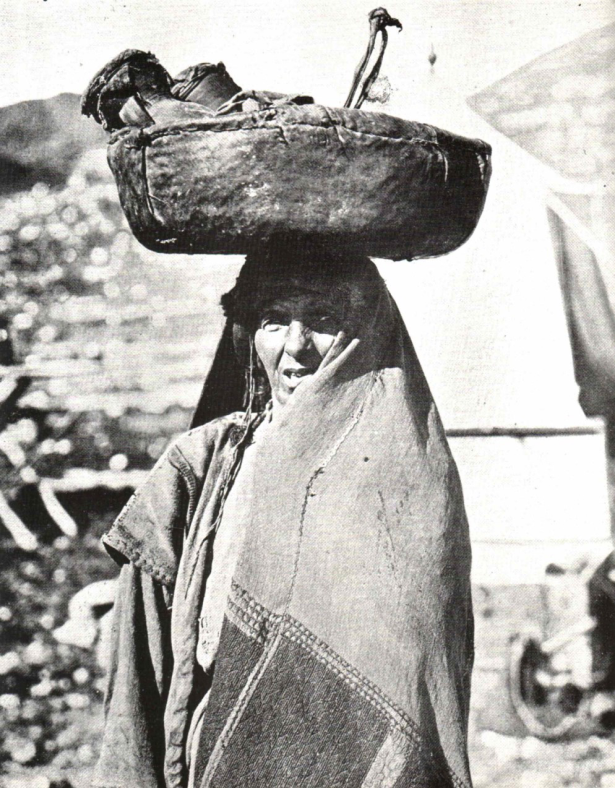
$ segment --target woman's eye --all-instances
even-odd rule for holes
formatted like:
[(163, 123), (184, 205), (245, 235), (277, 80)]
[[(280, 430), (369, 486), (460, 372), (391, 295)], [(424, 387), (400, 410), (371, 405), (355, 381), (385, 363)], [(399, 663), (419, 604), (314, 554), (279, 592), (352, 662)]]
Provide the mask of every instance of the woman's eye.
[(330, 334), (336, 334), (340, 331), (341, 321), (334, 315), (321, 315), (317, 314), (310, 317), (296, 318), (294, 316), (283, 313), (273, 312), (263, 316), (259, 323), (259, 328), (268, 332), (273, 332), (290, 326), (294, 319), (300, 320), (306, 328), (315, 333)]
[(289, 324), (288, 322), (284, 317), (280, 315), (270, 315), (262, 318), (260, 322), (260, 329), (271, 332), (276, 331)]
[(319, 333), (337, 334), (340, 330), (340, 321), (337, 317), (330, 315), (325, 315), (319, 317), (312, 321), (313, 325), (312, 326), (313, 330)]

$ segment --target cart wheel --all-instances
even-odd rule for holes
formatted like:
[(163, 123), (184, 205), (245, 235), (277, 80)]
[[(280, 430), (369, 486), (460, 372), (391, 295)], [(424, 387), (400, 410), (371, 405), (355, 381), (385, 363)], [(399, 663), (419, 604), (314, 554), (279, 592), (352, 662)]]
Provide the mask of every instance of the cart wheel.
[(549, 656), (541, 650), (539, 638), (532, 634), (517, 635), (511, 644), (509, 668), (509, 690), (511, 702), (518, 717), (531, 735), (547, 741), (557, 741), (568, 737), (579, 720), (583, 697), (583, 691), (573, 684), (558, 681), (558, 674), (552, 669)]

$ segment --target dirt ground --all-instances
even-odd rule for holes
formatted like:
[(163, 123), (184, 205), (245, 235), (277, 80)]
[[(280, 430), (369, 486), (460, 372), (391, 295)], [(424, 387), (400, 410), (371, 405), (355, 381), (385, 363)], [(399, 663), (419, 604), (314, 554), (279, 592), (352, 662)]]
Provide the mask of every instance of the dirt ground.
[[(564, 743), (547, 743), (532, 737), (518, 738), (503, 736), (487, 731), (473, 732), (471, 739), (471, 763), (475, 788), (615, 788), (615, 740), (590, 736), (588, 739)], [(21, 767), (14, 765), (0, 779), (0, 788), (91, 788), (92, 764), (80, 766), (71, 765), (64, 768), (56, 764), (45, 767)], [(101, 723), (100, 707), (86, 719), (78, 721), (86, 738), (91, 741)]]
[(615, 788), (615, 740), (592, 736), (587, 739), (563, 743), (544, 742), (532, 737), (516, 738), (503, 736), (487, 731), (474, 735), (471, 750), (471, 762), (475, 788), (562, 788), (566, 786), (577, 788)]

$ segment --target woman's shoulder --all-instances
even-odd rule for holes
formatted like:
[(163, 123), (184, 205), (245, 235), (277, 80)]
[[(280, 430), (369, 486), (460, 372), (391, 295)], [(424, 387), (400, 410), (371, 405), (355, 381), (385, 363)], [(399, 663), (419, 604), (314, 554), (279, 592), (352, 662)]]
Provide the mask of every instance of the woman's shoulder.
[(236, 445), (243, 431), (243, 426), (245, 422), (245, 412), (235, 412), (217, 418), (205, 424), (186, 431), (177, 437), (171, 444), (167, 452), (167, 456), (172, 463), (182, 460), (187, 463), (196, 474), (207, 465), (215, 453), (225, 452)]
[(148, 572), (163, 583), (173, 584), (179, 559), (177, 548), (177, 534), (183, 531), (186, 513), (194, 510), (197, 498), (208, 474), (215, 475), (221, 471), (231, 446), (236, 444), (232, 434), (240, 430), (245, 416), (241, 413), (233, 413), (186, 432), (174, 440), (158, 461), (146, 480), (137, 490), (103, 539), (105, 545), (115, 557), (120, 556)]

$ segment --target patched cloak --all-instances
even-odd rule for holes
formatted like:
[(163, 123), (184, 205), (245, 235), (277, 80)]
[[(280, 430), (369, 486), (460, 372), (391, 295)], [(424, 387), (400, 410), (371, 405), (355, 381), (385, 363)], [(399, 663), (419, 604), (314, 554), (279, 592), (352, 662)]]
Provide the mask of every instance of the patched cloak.
[[(377, 307), (356, 338), (329, 354), (312, 380), (301, 385), (274, 418), (254, 461), (252, 507), (227, 606), (213, 675), (202, 676), (195, 658), (203, 593), (215, 551), (215, 532), (227, 487), (240, 460), (246, 420), (240, 413), (220, 418), (186, 434), (167, 452), (105, 539), (108, 546), (127, 560), (116, 615), (116, 652), (107, 703), (107, 724), (97, 781), (105, 787), (195, 786), (199, 788), (467, 788), (470, 784), (466, 739), (473, 649), (473, 623), (470, 590), (470, 544), (459, 479), (435, 405), (399, 312), (381, 281)], [(186, 742), (191, 716), (205, 691), (209, 695), (195, 761), (186, 769)]]

